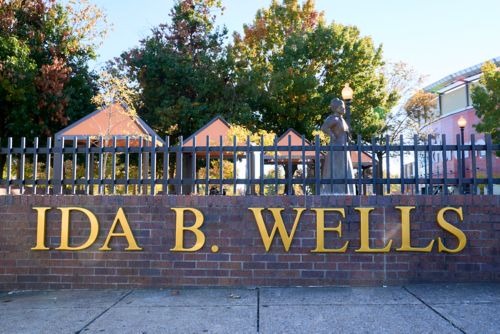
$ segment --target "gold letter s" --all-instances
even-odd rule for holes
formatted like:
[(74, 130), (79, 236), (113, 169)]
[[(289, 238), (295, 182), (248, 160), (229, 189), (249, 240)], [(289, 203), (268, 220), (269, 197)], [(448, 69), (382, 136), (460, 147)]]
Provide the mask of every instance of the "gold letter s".
[(446, 231), (454, 235), (458, 240), (458, 246), (454, 249), (450, 249), (444, 246), (443, 242), (442, 242), (441, 238), (438, 238), (438, 251), (441, 252), (453, 253), (457, 253), (461, 251), (465, 248), (467, 239), (463, 231), (462, 231), (445, 220), (444, 215), (447, 211), (453, 211), (457, 213), (459, 217), (460, 221), (463, 221), (462, 207), (456, 208), (447, 207), (440, 210), (437, 215), (437, 221), (438, 225)]

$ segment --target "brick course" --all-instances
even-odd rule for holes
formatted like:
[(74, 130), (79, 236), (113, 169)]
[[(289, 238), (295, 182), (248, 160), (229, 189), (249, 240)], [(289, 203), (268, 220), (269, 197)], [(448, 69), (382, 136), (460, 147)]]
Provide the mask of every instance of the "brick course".
[[(500, 281), (500, 196), (408, 196), (402, 195), (380, 197), (316, 196), (301, 197), (297, 196), (239, 197), (207, 196), (0, 196), (0, 290), (159, 287), (190, 286), (218, 286), (377, 285), (386, 284), (391, 285), (422, 282), (451, 282)], [(310, 253), (316, 247), (316, 215), (311, 211), (304, 211), (289, 252), (285, 252), (279, 237), (275, 238), (270, 252), (266, 253), (254, 218), (248, 207), (284, 207), (283, 218), (289, 232), (295, 218), (294, 208), (345, 208), (346, 218), (342, 220), (342, 238), (331, 232), (325, 232), (325, 244), (327, 248), (340, 247), (349, 240), (348, 252), (338, 254)], [(432, 239), (443, 238), (447, 247), (454, 248), (457, 242), (452, 235), (439, 228), (436, 222), (437, 211), (446, 206), (463, 208), (464, 222), (457, 222), (457, 216), (449, 213), (446, 220), (463, 230), (467, 237), (467, 247), (459, 254), (437, 253), (437, 241), (431, 253), (411, 253), (395, 252), (401, 242), (401, 225), (398, 205), (413, 205), (417, 207), (411, 214), (411, 242), (414, 247), (425, 247)], [(100, 227), (97, 241), (88, 249), (81, 251), (58, 251), (52, 249), (59, 245), (61, 214), (55, 207), (83, 207), (93, 212), (99, 220)], [(205, 220), (202, 230), (207, 237), (203, 249), (193, 253), (175, 253), (170, 251), (175, 242), (175, 214), (170, 208), (191, 207), (203, 212)], [(110, 244), (112, 251), (104, 252), (97, 249), (102, 246), (119, 207), (123, 208), (136, 240), (143, 251), (128, 252), (123, 250), (127, 245), (125, 238), (113, 238)], [(380, 248), (385, 245), (384, 236), (393, 240), (392, 252), (381, 254), (363, 254), (354, 252), (359, 246), (359, 216), (354, 207), (375, 206), (370, 216), (370, 235), (372, 246)], [(54, 209), (47, 213), (46, 246), (53, 248), (49, 251), (30, 251), (35, 245), (37, 216), (32, 207), (50, 206)], [(85, 242), (90, 226), (85, 216), (79, 213), (71, 213), (71, 245)], [(336, 226), (341, 216), (335, 213), (327, 213), (325, 226)], [(190, 247), (195, 240), (188, 231), (185, 236), (185, 246)], [(266, 222), (275, 222), (270, 213), (265, 211)], [(195, 221), (187, 214), (185, 221), (186, 227)], [(211, 253), (211, 245), (219, 245), (219, 253)]]

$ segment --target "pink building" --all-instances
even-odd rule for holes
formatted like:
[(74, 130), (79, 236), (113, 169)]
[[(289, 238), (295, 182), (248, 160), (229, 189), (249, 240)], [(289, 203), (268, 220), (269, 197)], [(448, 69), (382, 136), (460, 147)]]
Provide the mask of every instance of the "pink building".
[[(456, 144), (460, 129), (457, 122), (462, 117), (467, 121), (464, 130), (464, 139), (465, 145), (471, 145), (471, 134), (475, 135), (475, 145), (485, 145), (485, 135), (477, 132), (473, 126), (480, 122), (472, 105), (472, 99), (471, 95), (473, 87), (479, 84), (479, 80), (482, 75), (481, 70), (481, 63), (450, 75), (424, 88), (424, 91), (435, 93), (438, 99), (437, 107), (434, 113), (434, 120), (422, 126), (422, 131), (433, 135), (434, 143), (442, 144), (442, 133), (446, 136), (446, 144)], [(447, 178), (458, 178), (460, 173), (456, 151), (447, 153), (445, 158), (441, 152), (434, 152), (432, 162), (432, 178), (442, 178), (446, 172)], [(482, 150), (474, 152), (475, 162), (475, 171), (473, 171), (473, 157), (471, 151), (465, 151), (465, 178), (475, 177), (480, 178), (486, 178), (486, 152)], [(493, 178), (500, 178), (500, 160), (493, 152)], [(419, 177), (428, 177), (428, 167), (425, 171), (426, 159), (419, 159)], [(500, 56), (491, 60), (498, 66), (500, 65)], [(500, 187), (495, 184), (494, 189), (494, 194), (500, 194)], [(447, 170), (443, 171), (443, 161), (446, 157)], [(414, 173), (414, 165), (405, 172)], [(484, 192), (481, 185), (479, 191)]]

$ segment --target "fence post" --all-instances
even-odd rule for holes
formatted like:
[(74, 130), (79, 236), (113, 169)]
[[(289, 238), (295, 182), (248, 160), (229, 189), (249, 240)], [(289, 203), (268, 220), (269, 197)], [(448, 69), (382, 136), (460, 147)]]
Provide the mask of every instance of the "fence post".
[(428, 138), (428, 174), (429, 178), (428, 183), (428, 188), (427, 195), (431, 194), (432, 196), (433, 192), (433, 168), (432, 145), (432, 137), (429, 133)]
[(190, 173), (192, 181), (192, 183), (190, 189), (190, 193), (198, 194), (197, 173), (197, 167), (196, 162), (197, 156), (196, 151), (197, 145), (196, 136), (194, 136), (193, 139), (193, 151), (191, 155), (190, 169)]
[(237, 191), (237, 148), (237, 142), (236, 137), (237, 136), (233, 135), (233, 174), (234, 178), (233, 183), (233, 195), (236, 195)]
[(205, 157), (205, 196), (210, 195), (210, 187), (209, 183), (210, 175), (210, 153), (209, 149), (210, 147), (210, 140), (208, 135), (206, 136)]
[(126, 136), (125, 143), (125, 193), (127, 194), (129, 193), (129, 189), (130, 165), (130, 153), (129, 155), (130, 149), (130, 140), (129, 136)]
[(472, 175), (472, 184), (470, 185), (471, 189), (471, 195), (473, 195), (477, 194), (477, 178), (476, 161), (476, 157), (475, 138), (475, 134), (471, 134), (471, 153), (470, 151), (471, 156), (471, 160), (472, 166), (471, 165)]
[(375, 149), (376, 140), (375, 137), (372, 137), (371, 141), (372, 161), (372, 192), (373, 194), (377, 194), (377, 190), (378, 184), (377, 186), (379, 164), (383, 162), (379, 161), (376, 161), (375, 158), (376, 154)]
[(463, 182), (463, 175), (462, 173), (464, 169), (464, 162), (462, 158), (462, 153), (463, 147), (461, 144), (461, 137), (458, 133), (456, 136), (457, 156), (457, 163), (458, 161), (457, 168), (457, 172), (459, 184), (458, 185), (459, 193), (464, 195), (465, 191), (465, 190)]
[(286, 176), (287, 174), (287, 181), (286, 179), (287, 185), (287, 195), (292, 195), (293, 193), (293, 186), (292, 182), (293, 176), (292, 162), (291, 149), (291, 137), (292, 136), (288, 135), (288, 156), (287, 167), (287, 171)]
[[(33, 161), (33, 194), (37, 195), (37, 188), (38, 170), (38, 154), (39, 142), (39, 138), (35, 136), (34, 141)], [(0, 173), (2, 172), (1, 170)]]
[(259, 168), (260, 180), (259, 191), (259, 195), (264, 195), (264, 147), (264, 137), (265, 136), (261, 135), (260, 142), (260, 160), (259, 158), (260, 163)]
[(446, 147), (446, 135), (442, 133), (442, 145), (443, 165), (443, 176), (444, 178), (443, 182), (444, 194), (447, 195), (449, 191), (448, 190), (448, 174), (447, 163), (448, 159)]
[(13, 145), (12, 141), (13, 141), (12, 137), (9, 137), (7, 141), (7, 168), (6, 178), (7, 186), (7, 194), (11, 194), (12, 173), (12, 151)]
[(103, 196), (105, 192), (104, 189), (103, 181), (105, 172), (105, 158), (106, 158), (103, 151), (104, 145), (104, 139), (101, 135), (99, 138), (98, 158), (99, 156), (98, 176), (99, 180), (98, 181), (98, 194)]
[(63, 170), (64, 156), (63, 152), (64, 146), (64, 138), (55, 138), (54, 157), (53, 180), (53, 194), (62, 194), (63, 192), (62, 181), (63, 183)]
[(150, 183), (150, 187), (151, 187), (150, 191), (150, 195), (155, 195), (156, 177), (156, 136), (154, 136), (153, 135), (151, 145), (152, 143), (151, 152), (151, 169), (150, 178), (151, 176)]
[(319, 135), (315, 135), (315, 171), (314, 169), (315, 176), (314, 174), (315, 180), (315, 188), (316, 186), (315, 193), (317, 195), (321, 195), (321, 180), (320, 159), (320, 139)]
[(493, 174), (492, 161), (494, 152), (492, 150), (492, 141), (491, 134), (487, 134), (485, 135), (486, 147), (486, 155), (487, 173), (488, 185), (487, 183), (488, 194), (491, 195), (493, 194)]
[(278, 151), (277, 144), (278, 140), (276, 135), (273, 142), (274, 148), (274, 171), (275, 169), (274, 178), (274, 189), (275, 195), (278, 195), (279, 191), (278, 178)]
[(404, 194), (405, 192), (405, 176), (406, 178), (404, 167), (404, 153), (403, 146), (404, 142), (403, 140), (403, 136), (401, 133), (400, 138), (400, 176), (401, 190), (401, 194)]
[(47, 195), (50, 194), (50, 184), (51, 176), (50, 178), (51, 170), (51, 156), (52, 142), (52, 138), (48, 136), (47, 141), (46, 148), (47, 152), (46, 157), (46, 191), (45, 191)]
[(176, 183), (175, 187), (176, 191), (175, 193), (178, 195), (182, 195), (183, 193), (183, 186), (182, 182), (183, 178), (183, 147), (184, 143), (183, 140), (183, 136), (180, 136), (179, 141), (179, 142), (176, 153), (176, 176), (175, 174)]
[(387, 194), (389, 194), (390, 196), (391, 190), (391, 183), (390, 164), (390, 149), (389, 144), (390, 140), (389, 135), (386, 135), (385, 138), (386, 161), (386, 188)]
[(117, 142), (117, 137), (115, 136), (113, 136), (112, 147), (113, 147), (112, 158), (112, 170), (111, 191), (114, 196), (116, 193), (116, 162)]
[(166, 135), (165, 141), (163, 157), (163, 194), (169, 194), (169, 186), (168, 182), (170, 177), (169, 172), (170, 172), (169, 165), (169, 155), (170, 137)]
[(358, 132), (357, 137), (357, 141), (358, 165), (357, 171), (358, 185), (358, 191), (357, 195), (359, 195), (363, 194), (362, 186), (362, 179), (363, 173), (362, 160), (361, 141), (361, 136)]
[(419, 184), (418, 157), (418, 146), (417, 148), (418, 142), (418, 136), (416, 135), (415, 134), (413, 139), (414, 145), (414, 158), (415, 164), (414, 162), (415, 170), (415, 176), (414, 174), (415, 182), (415, 193), (418, 195), (420, 191), (419, 188)]
[(305, 159), (306, 161), (305, 152), (305, 139), (304, 135), (301, 136), (302, 150), (302, 171), (303, 195), (305, 195), (307, 194), (306, 187), (306, 181), (307, 175), (306, 166)]
[(72, 195), (76, 195), (76, 187), (77, 167), (77, 143), (77, 138), (73, 136), (73, 143), (72, 150), (73, 148), (72, 157), (72, 174), (71, 187), (71, 191)]
[(19, 162), (19, 175), (18, 177), (21, 183), (20, 184), (20, 194), (24, 194), (25, 192), (25, 160), (26, 142), (26, 138), (22, 136), (21, 141), (21, 158)]

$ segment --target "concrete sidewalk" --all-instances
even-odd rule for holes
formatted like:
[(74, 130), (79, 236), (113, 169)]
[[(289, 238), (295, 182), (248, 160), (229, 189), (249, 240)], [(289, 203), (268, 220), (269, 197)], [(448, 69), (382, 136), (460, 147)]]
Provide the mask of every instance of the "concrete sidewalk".
[(271, 288), (239, 289), (119, 290), (87, 291), (13, 292), (0, 294), (0, 333), (210, 333), (467, 333), (500, 333), (500, 284), (486, 284), (457, 284), (449, 285), (437, 284), (391, 287)]

